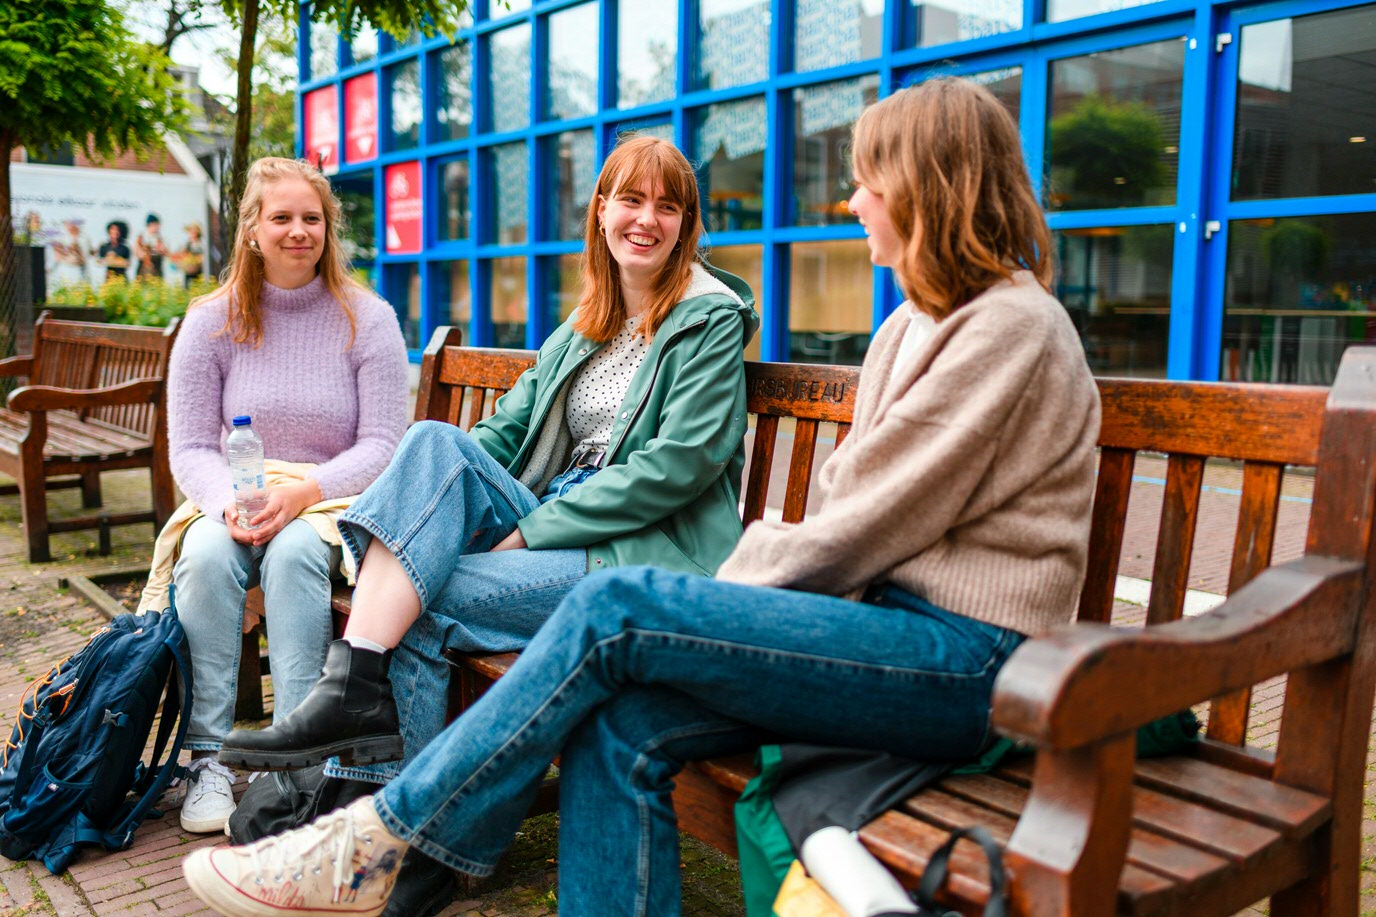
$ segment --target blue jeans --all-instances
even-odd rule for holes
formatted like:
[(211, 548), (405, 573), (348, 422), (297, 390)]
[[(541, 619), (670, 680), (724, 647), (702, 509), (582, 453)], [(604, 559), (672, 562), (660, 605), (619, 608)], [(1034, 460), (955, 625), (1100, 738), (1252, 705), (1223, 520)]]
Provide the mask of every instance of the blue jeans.
[[(399, 560), (421, 599), (422, 613), (395, 651), (389, 668), (406, 750), (403, 761), (344, 768), (333, 758), (326, 769), (330, 775), (379, 782), (389, 779), (445, 728), (449, 666), (442, 656), (444, 650), (503, 652), (522, 649), (586, 571), (585, 549), (489, 551), (541, 502), (463, 431), (447, 423), (420, 422), (409, 429), (387, 469), (342, 515), (339, 526), (345, 544), (359, 562), (374, 536)], [(589, 476), (577, 470), (563, 474), (550, 485), (550, 494), (558, 496)]]
[(259, 583), (263, 587), (266, 628), (271, 652), (274, 695), (274, 722), (278, 722), (303, 700), (319, 677), (331, 636), (330, 596), (332, 575), (338, 571), (342, 551), (322, 541), (308, 522), (294, 519), (263, 547), (248, 547), (232, 540), (225, 525), (203, 517), (187, 528), (173, 575), (177, 593), (178, 616), (188, 636), (195, 689), (186, 742), (190, 750), (218, 750), (233, 722), (246, 590)]
[(1022, 635), (943, 610), (898, 590), (885, 590), (871, 604), (791, 591), (742, 586), (635, 566), (591, 576), (571, 592), (509, 671), (374, 798), (386, 827), (433, 858), (473, 875), (489, 875), (523, 819), (550, 761), (561, 753), (560, 912), (567, 915), (674, 915), (680, 913), (679, 845), (671, 799), (672, 779), (687, 760), (747, 750), (777, 737), (882, 750), (928, 760), (967, 758), (986, 746), (993, 679)]

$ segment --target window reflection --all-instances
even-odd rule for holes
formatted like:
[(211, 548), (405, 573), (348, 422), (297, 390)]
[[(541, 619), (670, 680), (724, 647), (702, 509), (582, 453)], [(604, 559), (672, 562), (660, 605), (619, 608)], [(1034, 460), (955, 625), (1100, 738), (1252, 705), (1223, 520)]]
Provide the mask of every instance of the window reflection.
[(649, 124), (627, 125), (617, 129), (615, 141), (619, 142), (638, 137), (646, 136), (661, 139), (671, 143), (675, 142), (674, 128), (670, 122)]
[(582, 288), (581, 262), (583, 257), (579, 254), (566, 254), (560, 256), (542, 259), (542, 268), (545, 272), (546, 305), (551, 327), (555, 327), (568, 319), (578, 304)]
[(963, 41), (1017, 30), (1022, 27), (1023, 0), (939, 0), (926, 2), (915, 0), (908, 14), (906, 43), (918, 47), (929, 47), (959, 41)]
[(443, 306), (443, 314), (447, 316), (446, 323), (462, 329), (466, 341), (471, 319), (471, 290), (469, 272), (469, 262), (465, 260), (455, 260), (437, 265), (437, 276), (443, 286), (441, 293)]
[(675, 94), (679, 6), (677, 0), (636, 0), (618, 4), (618, 48), (617, 53), (618, 107), (627, 108), (671, 98)]
[(1051, 209), (1084, 209), (1174, 204), (1178, 159), (1184, 47), (1184, 39), (1165, 41), (1055, 61), (1051, 64), (1051, 118), (1048, 130), (1048, 204)]
[(868, 347), (872, 328), (873, 273), (867, 243), (862, 239), (797, 244), (791, 246), (789, 313), (789, 360), (796, 362), (860, 364)]
[(1082, 339), (1091, 369), (1097, 374), (1150, 377), (1164, 377), (1166, 373), (1174, 235), (1173, 224), (1126, 227), (1104, 227), (1053, 232), (1054, 293), (1067, 309)]
[(354, 64), (361, 64), (372, 60), (377, 56), (379, 35), (375, 27), (365, 22), (356, 30), (350, 44), (352, 60)]
[(1224, 326), (1220, 378), (1253, 381), (1331, 385), (1341, 356), (1349, 345), (1376, 342), (1376, 213), (1355, 213), (1341, 215), (1233, 221), (1229, 224)]
[(438, 228), (438, 236), (441, 241), (463, 240), (469, 238), (470, 202), (469, 160), (465, 157), (444, 163), (441, 167), (441, 179), (444, 209)]
[(418, 145), (422, 114), (421, 93), (419, 82), (419, 63), (415, 59), (388, 68), (388, 78), (391, 88), (391, 150), (414, 149)]
[(768, 78), (771, 17), (770, 0), (698, 0), (698, 37), (694, 89), (719, 89), (756, 82)]
[(598, 75), (600, 54), (599, 9), (597, 3), (585, 3), (548, 16), (548, 33), (549, 37), (547, 118), (565, 119), (594, 114), (598, 108)]
[(825, 68), (876, 57), (881, 53), (884, 0), (797, 0), (794, 33), (794, 69), (801, 72)]
[(524, 129), (531, 124), (530, 101), (531, 60), (530, 52), (531, 28), (529, 22), (491, 33), (489, 47), (491, 58), (491, 78), (488, 83), (492, 104), (492, 128), (496, 133)]
[(332, 75), (338, 71), (338, 31), (328, 23), (312, 21), (308, 26), (310, 44), (309, 59), (311, 79), (318, 79)]
[(373, 261), (376, 257), (375, 212), (372, 182), (370, 178), (335, 182), (335, 192), (340, 201), (342, 218), (341, 223), (342, 247), (347, 258), (356, 264)]
[(420, 329), (421, 313), (420, 280), (418, 264), (413, 263), (385, 265), (386, 283), (388, 297), (397, 313), (405, 344), (410, 349), (418, 349), (420, 345)]
[(865, 77), (859, 79), (840, 81), (800, 89), (795, 92), (795, 134), (793, 198), (790, 210), (791, 222), (796, 225), (820, 225), (854, 223), (855, 219), (845, 207), (852, 187), (849, 149), (852, 126), (864, 108), (876, 101), (878, 93), (878, 77)]
[(1355, 9), (1256, 24), (1241, 29), (1233, 169), (1233, 199), (1242, 200), (1376, 192), (1376, 94), (1371, 93), (1372, 74), (1376, 72), (1376, 5)]
[(754, 97), (741, 101), (709, 106), (700, 113), (694, 136), (694, 156), (701, 163), (699, 171), (705, 221), (708, 231), (759, 229), (763, 224), (764, 151), (767, 141), (766, 107), (764, 97)]
[(1150, 4), (1158, 0), (1048, 0), (1046, 18), (1048, 22), (1054, 22), (1078, 18), (1103, 12), (1132, 8)]
[[(1022, 81), (1022, 67), (1012, 67), (969, 74), (962, 74), (961, 77), (984, 86), (1009, 112), (1016, 122), (1020, 116), (1020, 108)], [(918, 85), (933, 74), (930, 69), (922, 69), (908, 74), (903, 80), (903, 86)]]
[[(763, 250), (761, 245), (714, 246), (708, 254), (710, 263), (714, 266), (737, 276), (747, 283), (758, 300), (763, 287)], [(749, 360), (760, 360), (762, 348), (760, 336), (758, 330), (745, 347), (744, 357)], [(758, 301), (755, 309), (759, 310)]]
[(495, 240), (497, 244), (518, 244), (527, 240), (529, 166), (526, 145), (523, 141), (495, 146), (491, 152), (495, 182)]
[(556, 197), (552, 215), (554, 222), (552, 233), (554, 238), (570, 240), (583, 240), (588, 203), (595, 184), (595, 139), (592, 130), (582, 130), (562, 133), (547, 141), (547, 161), (552, 171), (552, 184)]
[(460, 139), (469, 136), (473, 117), (471, 87), (472, 79), (472, 45), (465, 41), (438, 53), (440, 76), (437, 82), (438, 94), (435, 117), (435, 131), (439, 141)]
[(526, 278), (526, 259), (522, 257), (492, 258), (490, 296), (495, 346), (507, 348), (524, 348), (528, 297)]

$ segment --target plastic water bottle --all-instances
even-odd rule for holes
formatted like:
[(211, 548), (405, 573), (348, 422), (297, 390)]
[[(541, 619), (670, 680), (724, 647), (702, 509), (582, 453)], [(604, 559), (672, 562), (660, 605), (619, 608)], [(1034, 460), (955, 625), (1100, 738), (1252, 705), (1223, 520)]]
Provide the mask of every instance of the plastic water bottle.
[(233, 417), (233, 429), (227, 439), (226, 450), (230, 467), (239, 527), (249, 531), (257, 527), (249, 524), (249, 520), (266, 506), (263, 441), (251, 427), (251, 417), (247, 415)]

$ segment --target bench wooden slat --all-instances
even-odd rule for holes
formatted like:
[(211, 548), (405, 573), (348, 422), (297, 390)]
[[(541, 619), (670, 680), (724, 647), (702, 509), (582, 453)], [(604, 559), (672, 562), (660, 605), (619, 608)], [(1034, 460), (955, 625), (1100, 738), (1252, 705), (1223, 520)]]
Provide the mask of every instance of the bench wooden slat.
[(818, 433), (818, 422), (814, 420), (798, 420), (796, 423), (782, 515), (783, 521), (793, 523), (800, 522), (805, 517)]
[[(1243, 586), (1270, 565), (1278, 521), (1283, 465), (1250, 461), (1244, 464), (1242, 493), (1227, 590), (1230, 594)], [(1240, 746), (1245, 743), (1251, 696), (1249, 688), (1216, 699), (1211, 703), (1207, 733), (1210, 738)]]
[(1103, 448), (1100, 453), (1091, 526), (1092, 535), (1088, 547), (1088, 571), (1080, 598), (1078, 620), (1108, 623), (1112, 614), (1118, 566), (1121, 554), (1135, 458), (1135, 451), (1115, 448)]
[(1324, 797), (1250, 775), (1233, 771), (1186, 756), (1174, 756), (1169, 758), (1139, 761), (1135, 777), (1139, 784), (1214, 808), (1226, 813), (1268, 826), (1291, 839), (1309, 836), (1331, 813), (1331, 802)]
[(747, 474), (743, 516), (743, 523), (747, 525), (762, 518), (767, 504), (768, 490), (778, 429), (778, 417), (760, 414), (756, 421), (751, 456)]
[(1203, 478), (1204, 460), (1201, 456), (1172, 454), (1168, 460), (1167, 477), (1153, 569), (1152, 584), (1147, 614), (1148, 624), (1158, 624), (1180, 619), (1187, 590)]

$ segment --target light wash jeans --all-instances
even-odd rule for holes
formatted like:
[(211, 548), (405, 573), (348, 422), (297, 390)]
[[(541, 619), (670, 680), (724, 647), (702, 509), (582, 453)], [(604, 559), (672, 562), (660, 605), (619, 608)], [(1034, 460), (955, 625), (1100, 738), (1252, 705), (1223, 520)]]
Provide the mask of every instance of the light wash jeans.
[(876, 749), (929, 761), (975, 756), (986, 745), (993, 680), (1022, 635), (937, 608), (898, 590), (884, 590), (871, 605), (800, 592), (740, 586), (640, 566), (591, 575), (573, 590), (505, 675), (373, 798), (386, 828), (449, 866), (478, 876), (489, 875), (526, 813), (550, 761), (561, 752), (559, 906), (563, 917), (671, 917), (680, 913), (679, 842), (671, 799), (672, 779), (687, 760), (746, 750), (777, 737)]
[(299, 704), (319, 678), (331, 636), (330, 579), (339, 569), (342, 550), (323, 541), (308, 522), (296, 518), (263, 547), (250, 547), (234, 542), (225, 525), (204, 516), (188, 528), (173, 572), (178, 615), (188, 637), (195, 688), (186, 745), (191, 750), (218, 750), (233, 723), (246, 591), (256, 584), (263, 587), (266, 627), (271, 655), (274, 696), (273, 722), (278, 722)]
[[(449, 668), (441, 653), (446, 650), (505, 652), (523, 648), (574, 585), (586, 575), (585, 549), (513, 550), (491, 553), (489, 549), (513, 531), (517, 522), (541, 503), (461, 429), (443, 422), (420, 422), (409, 429), (387, 469), (344, 513), (339, 524), (344, 542), (357, 560), (362, 558), (374, 536), (401, 562), (422, 602), (422, 614), (395, 650), (389, 670), (405, 745), (404, 761), (345, 768), (332, 758), (326, 769), (329, 775), (380, 782), (390, 779), (446, 726)], [(571, 470), (553, 480), (543, 500), (559, 496), (590, 476), (593, 470)]]

